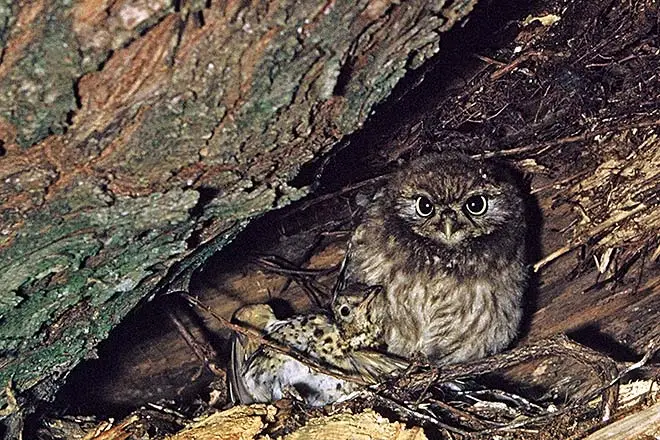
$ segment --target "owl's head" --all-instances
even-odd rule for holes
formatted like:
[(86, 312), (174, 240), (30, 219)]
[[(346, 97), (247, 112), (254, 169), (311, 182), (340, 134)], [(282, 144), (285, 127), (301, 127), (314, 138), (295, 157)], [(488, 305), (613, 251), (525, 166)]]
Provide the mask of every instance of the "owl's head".
[(433, 244), (445, 248), (469, 248), (473, 251), (478, 251), (478, 243), (500, 238), (503, 232), (511, 239), (524, 236), (523, 202), (520, 192), (508, 170), (500, 164), (474, 159), (464, 155), (435, 153), (418, 158), (394, 176), (388, 185), (383, 196), (397, 221), (398, 226), (407, 230), (427, 244)]

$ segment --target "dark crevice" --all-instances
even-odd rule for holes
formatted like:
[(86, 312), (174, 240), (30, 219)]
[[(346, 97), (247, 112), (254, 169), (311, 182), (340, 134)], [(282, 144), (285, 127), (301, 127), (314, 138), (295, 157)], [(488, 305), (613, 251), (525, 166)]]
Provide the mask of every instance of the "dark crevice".
[[(205, 208), (211, 202), (218, 196), (219, 192), (218, 188), (205, 187), (201, 187), (196, 189), (199, 194), (199, 198), (196, 204), (189, 212), (192, 218), (197, 218), (203, 216)], [(202, 236), (206, 228), (212, 224), (212, 220), (210, 219), (205, 221), (194, 230), (186, 241), (187, 247), (189, 249), (196, 249), (202, 242)]]
[(104, 68), (106, 64), (113, 56), (114, 55), (115, 51), (111, 49), (107, 52), (106, 57), (97, 64), (96, 69), (98, 71), (102, 71)]
[(210, 219), (205, 221), (198, 225), (196, 230), (192, 231), (189, 238), (186, 240), (187, 248), (190, 249), (195, 249), (202, 244), (202, 239), (203, 233), (206, 229), (212, 225), (213, 221)]
[(349, 56), (342, 65), (339, 72), (333, 92), (332, 91), (333, 96), (344, 96), (346, 92), (346, 88), (351, 80), (354, 70), (355, 57)]
[(194, 12), (192, 14), (195, 20), (196, 24), (198, 28), (202, 28), (205, 24), (204, 12), (201, 9), (200, 11)]
[(72, 82), (72, 89), (75, 101), (76, 109), (79, 109), (78, 110), (82, 108), (82, 101), (79, 88), (80, 79)]
[(191, 208), (189, 212), (192, 217), (198, 217), (203, 215), (205, 207), (217, 197), (220, 191), (216, 188), (208, 187), (200, 187), (196, 189), (199, 194), (199, 198), (195, 206)]
[[(126, 352), (137, 350), (141, 347), (146, 351), (150, 342), (157, 343), (162, 336), (175, 330), (174, 325), (168, 315), (169, 311), (175, 313), (199, 331), (204, 331), (204, 326), (198, 315), (191, 313), (190, 308), (176, 295), (158, 296), (154, 301), (144, 303), (131, 312), (118, 327), (113, 330), (108, 339), (98, 346), (98, 359), (91, 359), (80, 364), (76, 369), (76, 374), (70, 376), (65, 384), (58, 392), (57, 399), (67, 403), (68, 410), (74, 410), (76, 414), (93, 414), (97, 416), (124, 416), (134, 409), (134, 406), (120, 401), (100, 403), (104, 387), (114, 381), (123, 380), (130, 386), (134, 386), (130, 379), (125, 377), (126, 372), (122, 367), (122, 359)], [(200, 371), (201, 378), (193, 388), (189, 386), (181, 397), (190, 402), (207, 392), (206, 385), (213, 377), (209, 371), (203, 367)], [(175, 375), (169, 376), (162, 375), (149, 378), (154, 388), (184, 385), (186, 378)], [(226, 341), (207, 331), (206, 336), (219, 353), (227, 353)], [(186, 408), (182, 406), (181, 411), (186, 412)], [(203, 364), (199, 364), (192, 369), (198, 368)], [(146, 387), (143, 391), (147, 395)]]

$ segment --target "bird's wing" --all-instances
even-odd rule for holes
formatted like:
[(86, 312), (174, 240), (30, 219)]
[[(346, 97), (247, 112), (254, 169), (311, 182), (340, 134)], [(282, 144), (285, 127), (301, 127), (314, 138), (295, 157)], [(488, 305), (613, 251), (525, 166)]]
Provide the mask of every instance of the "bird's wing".
[(353, 368), (367, 381), (375, 383), (382, 379), (385, 376), (390, 374), (398, 370), (403, 370), (409, 367), (409, 363), (403, 359), (389, 354), (367, 349), (353, 350), (349, 355)]
[(235, 404), (248, 404), (253, 403), (254, 399), (245, 384), (244, 378), (245, 368), (255, 350), (251, 343), (246, 336), (235, 333), (231, 336), (230, 361), (227, 368), (227, 372), (229, 380), (229, 393), (231, 401)]

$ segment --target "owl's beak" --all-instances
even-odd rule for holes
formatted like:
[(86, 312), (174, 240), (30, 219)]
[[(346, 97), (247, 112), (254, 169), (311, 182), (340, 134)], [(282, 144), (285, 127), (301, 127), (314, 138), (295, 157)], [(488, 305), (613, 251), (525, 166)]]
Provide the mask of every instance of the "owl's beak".
[(446, 209), (441, 212), (438, 226), (441, 230), (444, 235), (446, 240), (449, 240), (454, 232), (456, 232), (457, 221), (457, 217), (455, 212), (451, 209)]
[(443, 232), (447, 239), (449, 239), (454, 231), (454, 220), (448, 217), (445, 217), (444, 221), (444, 225)]

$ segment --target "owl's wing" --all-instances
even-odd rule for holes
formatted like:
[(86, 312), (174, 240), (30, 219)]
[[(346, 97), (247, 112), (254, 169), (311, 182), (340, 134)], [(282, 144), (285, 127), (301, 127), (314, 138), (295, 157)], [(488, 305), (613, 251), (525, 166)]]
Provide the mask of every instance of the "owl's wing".
[(230, 361), (227, 368), (227, 373), (229, 381), (229, 394), (231, 401), (235, 404), (252, 404), (254, 400), (245, 383), (244, 376), (246, 369), (245, 367), (258, 347), (245, 336), (234, 332), (230, 341)]
[(383, 377), (392, 373), (398, 370), (403, 370), (409, 367), (409, 363), (401, 358), (386, 353), (365, 349), (359, 349), (348, 354), (354, 369), (367, 381), (375, 383), (382, 379)]

